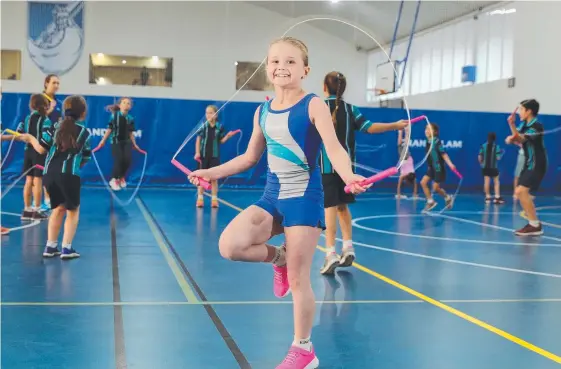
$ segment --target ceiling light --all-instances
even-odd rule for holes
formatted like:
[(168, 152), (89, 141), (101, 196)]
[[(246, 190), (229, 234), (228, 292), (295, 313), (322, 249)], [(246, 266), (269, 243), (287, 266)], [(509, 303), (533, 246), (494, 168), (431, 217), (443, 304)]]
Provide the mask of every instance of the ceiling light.
[(122, 60), (122, 64), (126, 64), (128, 62), (126, 60)]

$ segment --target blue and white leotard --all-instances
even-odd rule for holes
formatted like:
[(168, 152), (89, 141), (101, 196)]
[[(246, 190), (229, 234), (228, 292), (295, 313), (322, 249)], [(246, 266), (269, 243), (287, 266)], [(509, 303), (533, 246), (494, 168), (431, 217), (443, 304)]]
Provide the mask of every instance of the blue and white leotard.
[(269, 213), (281, 224), (285, 227), (296, 226), (307, 226), (325, 229), (324, 200), (322, 183), (318, 160), (322, 140), (315, 126), (309, 118), (308, 106), (315, 94), (308, 94), (293, 106), (284, 110), (272, 110), (270, 100), (259, 107), (259, 123), (266, 140), (268, 165), (266, 186), (263, 196), (254, 204)]

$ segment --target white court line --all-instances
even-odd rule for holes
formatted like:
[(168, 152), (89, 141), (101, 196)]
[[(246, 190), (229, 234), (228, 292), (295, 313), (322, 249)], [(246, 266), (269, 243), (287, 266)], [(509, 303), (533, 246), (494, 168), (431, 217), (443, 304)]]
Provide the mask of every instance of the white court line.
[[(436, 260), (451, 263), (472, 266), (482, 268), (498, 270), (518, 273), (536, 275), (557, 278), (561, 278), (561, 275), (537, 272), (526, 270), (517, 269), (483, 264), (462, 261), (451, 259), (442, 258), (408, 252), (392, 249), (384, 248), (354, 241), (353, 244), (382, 251), (428, 259)], [(219, 199), (220, 202), (235, 210), (241, 211), (242, 209), (239, 207), (226, 201)], [(339, 238), (335, 238), (342, 243), (343, 240)], [(322, 232), (321, 236), (325, 238), (325, 236)], [(205, 195), (210, 196), (206, 192)]]
[[(445, 213), (450, 214), (460, 214), (481, 215), (509, 215), (518, 214), (521, 212), (519, 211), (495, 211), (491, 212), (483, 211), (448, 211)], [(538, 214), (543, 215), (561, 215), (561, 212), (541, 212)]]
[[(442, 214), (436, 214), (426, 213), (431, 216), (435, 216), (448, 219), (456, 220), (458, 221), (482, 226), (495, 229), (511, 232), (513, 232), (516, 230), (508, 228), (494, 225), (475, 221), (465, 219), (456, 217), (449, 216)], [(543, 236), (538, 236), (539, 238), (552, 240), (561, 242), (561, 238), (554, 237), (542, 235)]]
[[(41, 221), (37, 220), (35, 220), (28, 224), (23, 225), (15, 227), (9, 228), (9, 232), (6, 236), (15, 231), (21, 230), (35, 226), (41, 223)], [(6, 212), (0, 211), (1, 216), (2, 215), (7, 215), (19, 217), (22, 215), (17, 213)]]
[[(554, 278), (561, 278), (561, 275), (549, 273), (538, 272), (527, 270), (503, 267), (499, 266), (484, 264), (463, 261), (452, 259), (431, 256), (423, 254), (414, 253), (393, 249), (386, 248), (364, 243), (358, 242), (353, 240), (353, 245), (361, 246), (367, 248), (388, 252), (405, 255), (421, 258), (435, 260), (450, 263), (470, 266), (488, 269), (491, 269), (504, 271), (517, 273), (535, 275)], [(337, 238), (338, 241), (342, 242), (343, 239)]]
[[(202, 301), (198, 302), (178, 301), (150, 301), (144, 302), (140, 301), (122, 302), (114, 302), (110, 301), (104, 302), (0, 302), (0, 306), (13, 307), (20, 307), (25, 306), (29, 307), (38, 306), (84, 307), (123, 306), (156, 306), (199, 305), (290, 305), (294, 302), (290, 300), (273, 300), (253, 301)], [(539, 298), (537, 299), (465, 299), (437, 300), (445, 303), (554, 303), (561, 302), (561, 298)], [(319, 301), (315, 303), (320, 305), (327, 304), (405, 304), (421, 304), (426, 302), (422, 300), (331, 300)]]
[(499, 241), (477, 240), (461, 238), (453, 238), (433, 236), (387, 231), (375, 228), (368, 227), (358, 224), (359, 221), (371, 219), (388, 218), (411, 217), (425, 217), (425, 214), (391, 214), (389, 215), (380, 215), (356, 218), (352, 220), (352, 225), (357, 228), (373, 232), (397, 236), (445, 241), (471, 243), (475, 243), (489, 245), (523, 246), (540, 247), (550, 247), (561, 248), (561, 243), (557, 244), (548, 243), (539, 244), (533, 243), (511, 242)]

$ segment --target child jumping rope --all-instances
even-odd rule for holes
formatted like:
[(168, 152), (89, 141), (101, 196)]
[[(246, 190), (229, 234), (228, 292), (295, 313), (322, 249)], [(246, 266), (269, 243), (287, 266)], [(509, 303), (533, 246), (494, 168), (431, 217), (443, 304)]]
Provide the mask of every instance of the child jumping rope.
[[(502, 157), (503, 151), (497, 143), (496, 145), (496, 135), (493, 131), (488, 134), (488, 140), (480, 148), (478, 158), (480, 164), (482, 168), (482, 173), (484, 177), (484, 189), (486, 197), (485, 199), (485, 203), (489, 203), (493, 202), (496, 204), (504, 204), (504, 201), (500, 195), (500, 189), (499, 172), (497, 163)], [(494, 189), (495, 195), (494, 200), (491, 196), (490, 187), (491, 178), (494, 183)]]
[[(86, 103), (84, 98), (80, 96), (70, 96), (63, 102), (64, 114), (64, 120), (59, 124), (52, 125), (44, 130), (39, 141), (34, 136), (28, 135), (24, 138), (39, 152), (44, 153), (48, 151), (44, 172), (44, 184), (51, 198), (52, 213), (49, 219), (48, 230), (48, 240), (42, 256), (50, 258), (59, 255), (63, 259), (72, 259), (81, 256), (71, 245), (78, 225), (79, 215), (81, 182), (80, 175), (80, 169), (91, 159), (90, 136), (83, 122), (86, 116)], [(58, 238), (65, 214), (64, 231), (62, 242), (62, 254), (58, 248)]]
[[(445, 205), (447, 209), (453, 208), (453, 200), (451, 196), (447, 194), (441, 185), (446, 180), (446, 175), (445, 164), (447, 164), (451, 170), (455, 171), (455, 167), (445, 150), (439, 137), (439, 128), (437, 124), (432, 123), (425, 128), (425, 135), (431, 142), (427, 142), (426, 151), (430, 153), (427, 158), (427, 171), (420, 182), (427, 200), (426, 206), (423, 211), (426, 212), (434, 209), (437, 205), (428, 186), (429, 181), (433, 181), (432, 189), (439, 194), (445, 199)], [(432, 131), (432, 140), (431, 137), (431, 129)]]
[[(209, 169), (220, 165), (220, 145), (228, 141), (235, 133), (229, 131), (226, 135), (223, 125), (218, 122), (217, 117), (217, 107), (213, 105), (208, 105), (205, 111), (205, 115), (206, 121), (200, 130), (196, 141), (195, 160), (199, 162), (200, 169)], [(218, 184), (216, 180), (211, 182), (212, 188), (212, 196), (211, 205), (214, 209), (218, 207), (218, 200), (217, 196), (218, 190)], [(203, 187), (199, 186), (196, 206), (200, 208), (204, 206)]]
[[(333, 274), (337, 267), (347, 267), (351, 266), (356, 257), (352, 242), (352, 218), (348, 204), (356, 202), (353, 193), (346, 193), (344, 189), (346, 184), (335, 170), (331, 163), (324, 147), (323, 146), (320, 155), (320, 164), (322, 176), (322, 183), (325, 195), (324, 205), (325, 209), (326, 227), (325, 231), (327, 252), (324, 263), (320, 270), (320, 274)], [(340, 144), (345, 148), (352, 161), (356, 162), (355, 147), (355, 131), (372, 134), (402, 129), (408, 125), (408, 120), (403, 120), (393, 123), (373, 123), (360, 113), (357, 107), (344, 101), (343, 97), (347, 83), (345, 76), (339, 72), (330, 72), (324, 78), (324, 93), (326, 97), (326, 102), (330, 110), (335, 131)], [(337, 219), (344, 239), (341, 256), (336, 253)]]
[[(398, 154), (400, 159), (402, 158), (404, 161), (400, 169), (400, 174), (397, 187), (396, 199), (406, 199), (407, 197), (401, 194), (401, 188), (403, 182), (408, 183), (413, 185), (413, 199), (418, 199), (418, 187), (416, 179), (414, 163), (413, 159), (410, 152), (408, 148), (407, 142), (403, 139), (403, 132), (401, 129), (398, 133)], [(407, 150), (406, 154), (403, 150)]]
[(109, 183), (112, 189), (115, 191), (126, 188), (127, 184), (125, 178), (132, 161), (132, 148), (138, 151), (142, 151), (138, 146), (134, 138), (135, 124), (134, 118), (129, 113), (132, 108), (132, 99), (123, 96), (117, 104), (107, 107), (112, 113), (109, 119), (108, 129), (95, 150), (96, 151), (103, 147), (107, 139), (111, 136), (111, 147), (114, 160), (112, 178)]
[(543, 231), (541, 223), (538, 219), (534, 203), (531, 195), (537, 192), (546, 173), (548, 164), (547, 152), (545, 147), (543, 134), (544, 128), (537, 118), (540, 106), (538, 101), (532, 99), (522, 101), (517, 109), (521, 122), (518, 128), (515, 126), (516, 116), (516, 111), (509, 116), (508, 121), (512, 134), (506, 138), (506, 144), (521, 144), (524, 151), (525, 158), (525, 162), (516, 187), (515, 193), (529, 221), (527, 225), (520, 229), (515, 231), (515, 235), (526, 236), (542, 235)]
[[(257, 164), (266, 147), (268, 164), (267, 181), (263, 196), (254, 204), (237, 215), (222, 233), (219, 243), (220, 254), (225, 258), (238, 261), (272, 263), (274, 272), (274, 294), (278, 297), (285, 297), (291, 290), (293, 297), (294, 319), (294, 340), (286, 358), (276, 369), (316, 369), (319, 364), (311, 340), (311, 333), (314, 322), (315, 300), (310, 278), (312, 260), (321, 232), (325, 227), (323, 194), (320, 169), (317, 163), (322, 140), (327, 154), (337, 172), (354, 193), (364, 192), (369, 186), (359, 185), (364, 178), (353, 173), (351, 161), (345, 149), (338, 141), (329, 109), (323, 100), (313, 94), (307, 93), (302, 89), (302, 81), (310, 71), (308, 63), (308, 50), (304, 43), (294, 38), (285, 37), (272, 43), (267, 55), (267, 76), (274, 86), (275, 97), (260, 106), (255, 112), (253, 133), (245, 153), (217, 167), (195, 171), (189, 175), (189, 180), (196, 185), (200, 184), (198, 178), (213, 180), (230, 176), (247, 170)], [(286, 247), (276, 247), (266, 244), (271, 237), (282, 232), (286, 235)]]
[[(42, 170), (35, 168), (36, 165), (45, 166), (46, 155), (40, 153), (35, 150), (31, 144), (25, 144), (23, 172), (28, 172), (23, 190), (24, 208), (21, 218), (23, 220), (40, 220), (47, 219), (48, 215), (41, 210), (41, 206), (43, 187), (42, 178), (43, 174)], [(16, 131), (22, 134), (27, 133), (40, 140), (43, 130), (51, 126), (51, 122), (46, 115), (49, 104), (46, 98), (41, 94), (35, 94), (31, 96), (29, 107), (32, 113), (26, 117), (24, 121), (19, 124)], [(34, 205), (32, 207), (32, 196)]]

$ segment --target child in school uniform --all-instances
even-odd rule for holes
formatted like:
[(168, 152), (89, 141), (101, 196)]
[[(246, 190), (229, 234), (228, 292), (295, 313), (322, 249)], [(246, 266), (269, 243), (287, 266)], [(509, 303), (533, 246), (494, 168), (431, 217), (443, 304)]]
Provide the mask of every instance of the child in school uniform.
[[(37, 165), (44, 166), (46, 155), (41, 154), (34, 149), (32, 145), (25, 144), (23, 172), (27, 172), (23, 193), (24, 205), (24, 209), (21, 216), (21, 220), (43, 220), (48, 218), (46, 212), (41, 209), (42, 194), (43, 188), (43, 171), (36, 168)], [(17, 127), (17, 132), (21, 134), (27, 133), (39, 140), (42, 134), (43, 130), (51, 126), (51, 122), (47, 116), (47, 111), (49, 107), (48, 101), (43, 94), (35, 94), (31, 96), (29, 105), (31, 112)], [(32, 197), (34, 205), (32, 207)]]
[(425, 130), (425, 136), (431, 141), (427, 142), (426, 151), (430, 153), (427, 158), (427, 171), (421, 181), (421, 185), (427, 200), (425, 207), (422, 212), (427, 212), (435, 208), (437, 205), (429, 188), (429, 182), (433, 181), (432, 187), (433, 191), (441, 195), (445, 200), (445, 207), (450, 210), (453, 205), (453, 200), (451, 196), (447, 194), (441, 186), (446, 181), (446, 174), (445, 163), (454, 172), (455, 167), (450, 159), (439, 137), (439, 127), (434, 123), (430, 123)]
[[(218, 121), (217, 116), (218, 107), (212, 105), (208, 105), (205, 111), (205, 116), (206, 120), (204, 124), (200, 129), (196, 141), (195, 156), (195, 160), (199, 162), (199, 169), (209, 169), (220, 165), (220, 145), (225, 143), (235, 134), (231, 132), (226, 133), (224, 126)], [(211, 182), (212, 188), (211, 208), (218, 208), (218, 200), (217, 196), (218, 190), (218, 184), (216, 180)], [(203, 187), (199, 186), (196, 206), (201, 209), (204, 206)]]
[[(47, 243), (43, 253), (44, 257), (48, 258), (60, 255), (61, 259), (71, 259), (80, 257), (80, 255), (72, 246), (79, 220), (80, 198), (81, 185), (80, 170), (91, 159), (90, 135), (85, 126), (84, 122), (87, 108), (85, 100), (82, 96), (70, 96), (63, 102), (64, 112), (64, 119), (58, 124), (52, 125), (43, 130), (40, 141), (30, 134), (24, 137), (39, 153), (47, 153), (44, 171), (44, 185), (50, 195), (52, 213), (49, 219)], [(58, 237), (66, 214), (62, 242), (62, 252), (58, 247)]]
[[(488, 134), (488, 141), (481, 145), (479, 152), (478, 159), (481, 166), (484, 179), (485, 203), (503, 204), (505, 202), (500, 195), (500, 190), (499, 171), (497, 163), (502, 157), (503, 151), (500, 146), (496, 142), (496, 135), (493, 131)], [(493, 199), (490, 192), (490, 184), (492, 178), (494, 185), (495, 198)]]
[(134, 131), (136, 130), (134, 117), (130, 113), (132, 106), (132, 99), (124, 97), (119, 100), (117, 104), (107, 107), (111, 114), (109, 118), (108, 128), (104, 136), (95, 150), (96, 151), (105, 145), (106, 140), (111, 136), (111, 148), (114, 161), (113, 166), (112, 178), (109, 183), (110, 187), (116, 192), (127, 187), (125, 178), (132, 162), (132, 149), (142, 151), (137, 144), (134, 135)]

